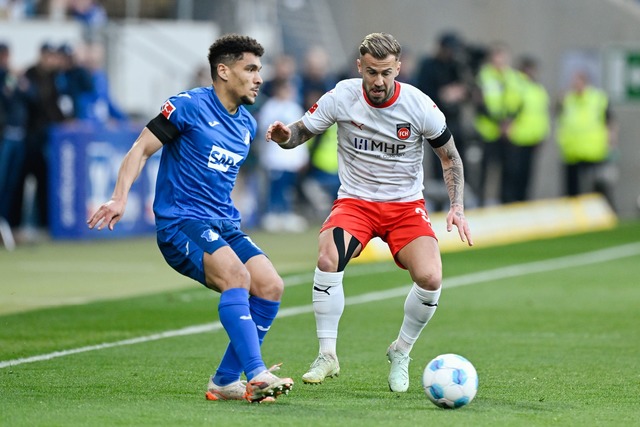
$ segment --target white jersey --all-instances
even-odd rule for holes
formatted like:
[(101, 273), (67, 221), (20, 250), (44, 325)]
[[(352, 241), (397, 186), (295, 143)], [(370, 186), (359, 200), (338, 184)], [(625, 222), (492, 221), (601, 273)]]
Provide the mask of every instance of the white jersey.
[(302, 121), (309, 131), (316, 134), (322, 133), (334, 123), (338, 123), (338, 152), (340, 187), (338, 198), (348, 197), (377, 202), (388, 201), (411, 201), (423, 198), (423, 158), (425, 141), (437, 138), (447, 129), (444, 115), (430, 98), (418, 89), (408, 84), (395, 82), (395, 92), (392, 98), (379, 107), (370, 104), (363, 91), (362, 78), (339, 81), (334, 89), (326, 93), (303, 116)]

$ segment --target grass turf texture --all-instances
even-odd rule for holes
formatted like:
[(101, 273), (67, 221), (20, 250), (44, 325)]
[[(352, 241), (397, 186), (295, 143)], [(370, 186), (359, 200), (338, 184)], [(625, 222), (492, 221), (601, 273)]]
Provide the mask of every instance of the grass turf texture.
[[(639, 313), (640, 289), (637, 282), (639, 256), (445, 289), (448, 278), (501, 267), (571, 255), (640, 241), (640, 222), (628, 222), (614, 230), (443, 255), (446, 285), (436, 314), (412, 352), (410, 392), (397, 395), (387, 390), (388, 363), (384, 354), (389, 343), (396, 337), (402, 316), (403, 296), (348, 306), (341, 322), (338, 346), (342, 375), (319, 386), (304, 386), (300, 378), (316, 355), (315, 323), (310, 311), (277, 319), (262, 349), (267, 363), (284, 362), (282, 373), (297, 381), (291, 394), (270, 405), (253, 405), (243, 402), (208, 402), (203, 398), (208, 375), (214, 372), (227, 340), (222, 330), (88, 352), (0, 369), (0, 425), (15, 426), (30, 425), (225, 425), (250, 424), (290, 426), (363, 425), (371, 426), (432, 424), (488, 426), (631, 425), (640, 411)], [(0, 317), (0, 361), (131, 338), (217, 321), (217, 295), (188, 282), (172, 291), (78, 305), (34, 310)], [(422, 392), (420, 381), (422, 370), (431, 357), (447, 352), (461, 353), (475, 364), (480, 380), (479, 394), (469, 406), (453, 412), (433, 407)], [(349, 266), (345, 276), (346, 297), (410, 285), (409, 276), (391, 263)], [(310, 305), (310, 285), (288, 286), (281, 309)], [(86, 286), (104, 287), (97, 274), (87, 281), (86, 274), (66, 272), (67, 281), (86, 281)], [(286, 247), (273, 257), (277, 266), (305, 248)], [(268, 250), (283, 245), (280, 235), (259, 243)], [(117, 255), (130, 260), (146, 257), (134, 243), (131, 252)], [(148, 280), (148, 273), (123, 272), (122, 280)], [(114, 250), (108, 245), (98, 244), (85, 247), (98, 260), (100, 248)], [(56, 254), (75, 250), (76, 246), (54, 245)], [(109, 274), (103, 280), (115, 280)]]

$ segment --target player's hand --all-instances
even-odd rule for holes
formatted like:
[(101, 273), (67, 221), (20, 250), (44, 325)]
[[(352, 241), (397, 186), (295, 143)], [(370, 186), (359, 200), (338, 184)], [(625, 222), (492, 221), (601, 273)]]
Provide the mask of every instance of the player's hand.
[(115, 225), (123, 216), (125, 207), (125, 202), (114, 200), (113, 199), (100, 206), (97, 210), (87, 221), (88, 227), (92, 229), (97, 226), (97, 230), (101, 230), (106, 226), (108, 226), (109, 230), (113, 230)]
[(278, 144), (282, 144), (287, 142), (291, 136), (291, 131), (288, 126), (278, 120), (268, 127), (266, 134), (266, 141), (273, 141)]
[(473, 241), (471, 235), (470, 228), (465, 216), (463, 206), (457, 204), (453, 204), (450, 209), (447, 216), (447, 231), (451, 232), (454, 224), (457, 228), (460, 237), (463, 242), (467, 242), (469, 246), (473, 246)]

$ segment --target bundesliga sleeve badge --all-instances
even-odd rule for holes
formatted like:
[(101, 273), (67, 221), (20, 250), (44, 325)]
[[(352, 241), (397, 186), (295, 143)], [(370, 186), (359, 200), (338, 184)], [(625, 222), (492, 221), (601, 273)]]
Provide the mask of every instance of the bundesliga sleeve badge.
[(167, 119), (169, 119), (171, 114), (176, 110), (176, 108), (168, 99), (163, 105), (161, 108), (161, 114)]

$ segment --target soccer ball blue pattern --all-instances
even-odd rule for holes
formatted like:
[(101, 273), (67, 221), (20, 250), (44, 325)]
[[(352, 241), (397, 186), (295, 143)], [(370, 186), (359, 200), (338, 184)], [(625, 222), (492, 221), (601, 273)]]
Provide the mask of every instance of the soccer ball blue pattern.
[(423, 375), (422, 382), (425, 393), (429, 399), (437, 406), (448, 409), (456, 409), (464, 406), (470, 403), (476, 395), (478, 387), (478, 377), (474, 366), (465, 358), (456, 354), (442, 354), (430, 361), (425, 368)]

